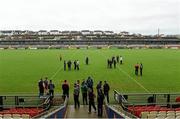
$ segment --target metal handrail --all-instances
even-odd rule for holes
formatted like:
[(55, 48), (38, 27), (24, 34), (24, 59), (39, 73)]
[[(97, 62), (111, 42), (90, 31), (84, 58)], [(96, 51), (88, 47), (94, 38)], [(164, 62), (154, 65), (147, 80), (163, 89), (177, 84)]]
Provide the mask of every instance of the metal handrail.
[(52, 110), (49, 110), (45, 112), (38, 116), (38, 117), (47, 118), (53, 113), (54, 113), (66, 107), (68, 103), (68, 99), (69, 100), (67, 96), (66, 97), (63, 105), (59, 105), (62, 107), (57, 106), (57, 108), (53, 108)]
[[(124, 115), (124, 118), (130, 118), (128, 119), (132, 118), (136, 118), (137, 117), (128, 112), (123, 110), (120, 110), (123, 112), (120, 112), (108, 104), (107, 99), (106, 101), (106, 96), (105, 98), (105, 107), (106, 105), (109, 109), (110, 108), (118, 114), (122, 116)], [(123, 109), (123, 107), (119, 105), (122, 109)], [(106, 115), (107, 115), (107, 114), (106, 113)]]
[[(44, 102), (43, 102), (39, 104), (27, 104), (30, 102), (31, 101), (31, 102), (34, 101), (39, 101), (39, 96), (30, 94), (25, 94), (27, 95), (23, 94), (25, 95), (6, 95), (0, 96), (4, 99), (2, 100), (8, 100), (6, 101), (2, 101), (6, 103), (4, 104), (0, 105), (0, 107), (6, 108), (17, 107), (23, 107), (21, 108), (30, 107), (38, 107), (36, 108), (41, 107), (45, 106), (44, 105)], [(16, 97), (17, 97), (19, 98), (17, 99), (23, 98), (24, 99), (29, 101), (29, 102), (24, 103), (25, 102), (19, 102), (18, 106), (16, 103), (16, 99), (12, 99)], [(30, 101), (28, 99), (30, 98), (28, 97), (31, 97)], [(38, 99), (34, 99), (32, 98), (36, 98)], [(7, 103), (11, 103), (9, 104), (5, 104)], [(45, 102), (47, 100), (46, 98)], [(11, 104), (13, 103), (14, 103), (16, 104)], [(48, 95), (47, 98), (49, 97)]]
[[(173, 96), (177, 96), (180, 95), (180, 93), (167, 93), (169, 94), (165, 93), (149, 93), (151, 94), (147, 93), (149, 94), (145, 93), (119, 93), (118, 91), (114, 90), (114, 97), (116, 101), (118, 101), (120, 107), (122, 107), (126, 114), (126, 112), (131, 112), (128, 110), (128, 106), (133, 106), (133, 107), (138, 105), (139, 106), (143, 105), (144, 106), (156, 105), (159, 106), (157, 105), (161, 106), (165, 106), (173, 110), (173, 108), (175, 111), (175, 108), (172, 107), (175, 106), (180, 106), (180, 102), (170, 101), (170, 97), (169, 97), (168, 101), (166, 96), (165, 101), (166, 102), (151, 102), (153, 103), (147, 102), (136, 102), (128, 101), (128, 98), (132, 96), (149, 96), (147, 95), (152, 96), (150, 95), (155, 96), (155, 101), (163, 99), (162, 98), (162, 97), (157, 98), (157, 96), (164, 96), (162, 95), (167, 96), (165, 95), (170, 96), (171, 96), (172, 99)], [(127, 101), (123, 101), (124, 99), (124, 95), (127, 95), (128, 96)], [(134, 109), (133, 112), (135, 111)]]

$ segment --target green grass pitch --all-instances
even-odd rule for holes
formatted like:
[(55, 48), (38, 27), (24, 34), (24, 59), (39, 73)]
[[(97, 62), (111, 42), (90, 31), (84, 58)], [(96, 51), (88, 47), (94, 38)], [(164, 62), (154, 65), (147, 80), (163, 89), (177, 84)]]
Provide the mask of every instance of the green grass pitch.
[[(33, 93), (38, 94), (38, 88), (37, 84), (40, 78), (46, 76), (52, 79), (56, 86), (55, 93), (62, 94), (61, 86), (62, 82), (66, 79), (70, 85), (70, 93), (73, 89), (73, 85), (76, 80), (80, 80), (81, 81), (89, 76), (91, 76), (94, 80), (94, 88), (100, 80), (107, 80), (110, 85), (111, 89), (110, 94), (113, 99), (113, 90), (115, 89), (122, 92), (134, 93), (149, 92), (165, 92), (167, 93), (180, 92), (180, 50), (160, 49), (95, 49), (70, 49), (68, 50), (0, 50), (0, 94), (27, 93)], [(107, 58), (117, 55), (122, 55), (124, 59), (124, 65), (117, 65), (117, 69), (107, 69)], [(77, 58), (80, 62), (80, 71), (63, 71), (63, 60), (76, 60)], [(138, 61), (138, 63), (142, 62), (144, 66), (143, 75), (142, 77), (134, 75), (134, 66)], [(85, 57), (88, 56), (90, 64), (85, 66)], [(59, 58), (60, 53), (63, 59), (60, 63)]]

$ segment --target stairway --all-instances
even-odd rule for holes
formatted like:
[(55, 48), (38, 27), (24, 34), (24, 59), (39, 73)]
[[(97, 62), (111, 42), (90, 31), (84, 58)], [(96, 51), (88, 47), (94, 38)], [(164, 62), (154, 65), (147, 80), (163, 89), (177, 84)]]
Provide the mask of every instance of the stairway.
[[(92, 107), (92, 112), (90, 113), (88, 113), (88, 107), (89, 109), (88, 105), (80, 105), (80, 106), (79, 110), (77, 107), (75, 110), (74, 105), (68, 105), (65, 118), (98, 118), (97, 113), (98, 112), (95, 113)], [(106, 114), (104, 109), (103, 113), (103, 117), (101, 118), (106, 118)]]

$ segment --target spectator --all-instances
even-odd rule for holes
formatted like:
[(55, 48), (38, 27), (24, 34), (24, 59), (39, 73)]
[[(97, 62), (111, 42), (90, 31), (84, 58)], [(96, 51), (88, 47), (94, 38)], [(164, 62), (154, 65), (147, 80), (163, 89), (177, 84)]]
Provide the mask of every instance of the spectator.
[(88, 91), (89, 103), (89, 113), (91, 113), (91, 105), (93, 107), (95, 112), (96, 112), (95, 101), (94, 102), (95, 94), (94, 95), (93, 91), (90, 87)]
[(120, 56), (120, 64), (124, 63), (123, 62), (123, 58), (124, 57)]
[(67, 96), (69, 99), (69, 86), (66, 79), (65, 81), (64, 79), (64, 83), (62, 84), (63, 96), (64, 101)]
[(76, 84), (79, 89), (80, 89), (80, 80), (77, 80)]
[(70, 59), (67, 63), (68, 67), (68, 70), (71, 70), (71, 65), (72, 63)]
[(66, 69), (66, 61), (64, 59), (64, 72)]
[(48, 84), (49, 86), (48, 82), (48, 79), (49, 78), (45, 77), (44, 86), (45, 93), (48, 94)]
[(97, 98), (98, 106), (98, 117), (102, 117), (103, 113), (103, 107), (104, 95), (102, 89), (100, 89), (102, 88), (98, 89), (98, 94)]
[(43, 82), (42, 77), (38, 83), (39, 91), (39, 95), (40, 97), (44, 95), (44, 80)]
[(79, 64), (80, 66), (79, 61), (79, 60), (76, 61), (77, 69), (78, 71), (80, 68)]
[(97, 88), (97, 94), (98, 92), (98, 91), (101, 87), (102, 89), (102, 81), (98, 81), (100, 82), (97, 84), (96, 90)]
[(140, 76), (142, 76), (143, 64), (141, 62), (140, 67)]
[(93, 81), (91, 77), (89, 76), (87, 80), (87, 87), (92, 89), (93, 91)]
[(116, 67), (116, 60), (113, 61), (114, 67), (115, 69)]
[(103, 89), (104, 93), (104, 95), (107, 99), (108, 104), (109, 102), (109, 91), (110, 89), (109, 84), (105, 81), (104, 82)]
[(62, 58), (61, 53), (59, 57), (59, 58), (61, 62)]
[(52, 80), (50, 80), (50, 82), (48, 86), (49, 92), (49, 94), (53, 99), (54, 95), (54, 89), (55, 87), (53, 83), (52, 84)]
[(118, 64), (119, 62), (119, 56), (116, 56), (116, 60)]
[(85, 60), (87, 66), (89, 63), (89, 59), (90, 58), (86, 57), (86, 62)]
[(138, 62), (135, 66), (135, 75), (138, 76), (139, 65)]
[(112, 60), (110, 61), (114, 62), (115, 58), (116, 57), (112, 56)]
[(77, 68), (77, 61), (75, 59), (74, 64), (74, 70), (78, 69)]
[(74, 97), (74, 100), (75, 110), (78, 105), (78, 108), (80, 108), (79, 96), (80, 90), (79, 92), (79, 88), (75, 82), (74, 87), (74, 94), (73, 92)]
[(87, 91), (88, 89), (86, 84), (84, 80), (81, 85), (81, 89), (83, 101), (83, 105), (86, 104), (87, 106)]
[(113, 63), (110, 59), (109, 64), (109, 68), (112, 69), (112, 63)]

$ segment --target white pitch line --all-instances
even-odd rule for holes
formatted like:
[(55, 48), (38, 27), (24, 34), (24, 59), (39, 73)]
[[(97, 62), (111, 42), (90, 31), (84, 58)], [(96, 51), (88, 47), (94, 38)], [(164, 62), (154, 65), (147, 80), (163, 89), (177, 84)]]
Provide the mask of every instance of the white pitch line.
[[(63, 67), (64, 66), (60, 66), (56, 71), (50, 78), (51, 79), (53, 79), (59, 72)], [(74, 52), (72, 56), (71, 54), (71, 57), (75, 54)]]
[[(118, 67), (119, 70), (131, 79), (142, 88), (147, 92), (150, 93), (152, 93), (141, 84), (137, 81), (135, 81), (137, 80), (132, 77), (126, 72), (120, 68)], [(100, 53), (101, 55), (106, 58), (105, 56), (101, 54), (101, 51)]]
[(60, 66), (56, 71), (50, 78), (51, 79), (53, 79), (58, 73), (62, 68), (62, 66)]
[(135, 80), (137, 79), (135, 79), (126, 72), (120, 68), (118, 67), (119, 70), (131, 79), (135, 82), (147, 92), (150, 93), (152, 93), (140, 83), (137, 81)]

